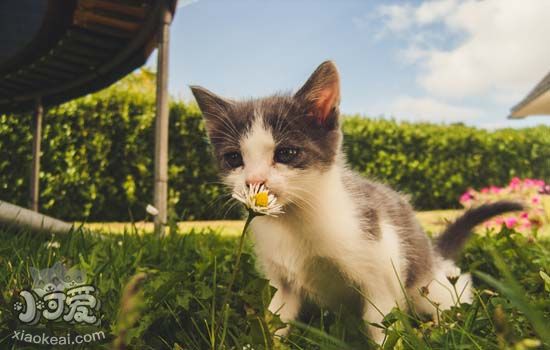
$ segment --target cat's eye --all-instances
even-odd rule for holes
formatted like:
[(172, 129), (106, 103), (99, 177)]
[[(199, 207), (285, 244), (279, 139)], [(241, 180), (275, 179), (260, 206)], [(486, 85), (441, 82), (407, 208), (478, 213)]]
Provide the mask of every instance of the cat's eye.
[(274, 160), (278, 163), (286, 164), (291, 162), (291, 161), (295, 159), (299, 152), (299, 150), (295, 148), (280, 148), (275, 151)]
[(236, 168), (242, 166), (243, 164), (243, 160), (241, 154), (238, 152), (230, 152), (225, 154), (224, 155), (224, 159), (227, 165), (232, 168)]

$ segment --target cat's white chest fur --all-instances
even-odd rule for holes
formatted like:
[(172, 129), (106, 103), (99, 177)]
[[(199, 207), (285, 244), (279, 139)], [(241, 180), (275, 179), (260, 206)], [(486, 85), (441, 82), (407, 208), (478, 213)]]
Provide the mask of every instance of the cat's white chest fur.
[[(337, 168), (318, 179), (314, 213), (307, 211), (277, 218), (260, 217), (253, 220), (252, 229), (254, 236), (256, 253), (262, 268), (276, 287), (280, 289), (287, 283), (304, 291), (319, 300), (333, 300), (336, 296), (323, 294), (338, 293), (342, 291), (330, 288), (318, 288), (343, 277), (370, 294), (375, 292), (377, 286), (368, 284), (370, 277), (385, 284), (384, 289), (389, 288), (394, 291), (399, 288), (397, 281), (396, 272), (400, 275), (402, 270), (399, 242), (395, 233), (389, 225), (383, 225), (380, 239), (375, 240), (365, 234), (361, 225), (361, 220), (353, 199), (345, 190)], [(397, 267), (393, 272), (392, 264)]]

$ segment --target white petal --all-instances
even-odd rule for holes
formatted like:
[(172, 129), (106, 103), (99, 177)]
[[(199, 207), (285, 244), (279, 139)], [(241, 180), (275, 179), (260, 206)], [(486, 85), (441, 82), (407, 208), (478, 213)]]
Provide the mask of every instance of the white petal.
[(146, 207), (146, 212), (153, 216), (155, 216), (159, 214), (159, 213), (158, 209), (153, 206), (149, 204)]

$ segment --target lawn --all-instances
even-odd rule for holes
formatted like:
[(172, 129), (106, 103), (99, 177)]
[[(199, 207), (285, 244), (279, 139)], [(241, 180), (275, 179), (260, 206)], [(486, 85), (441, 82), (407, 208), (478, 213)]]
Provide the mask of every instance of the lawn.
[[(248, 245), (227, 307), (222, 310), (221, 303), (226, 294), (234, 261), (236, 242), (234, 235), (220, 235), (220, 229), (192, 228), (184, 234), (170, 235), (160, 241), (151, 233), (138, 234), (127, 232), (116, 235), (103, 235), (80, 229), (66, 236), (51, 237), (8, 228), (0, 230), (0, 284), (4, 287), (0, 294), (0, 349), (24, 348), (12, 339), (13, 329), (21, 329), (12, 308), (18, 291), (31, 286), (30, 267), (44, 268), (60, 261), (68, 266), (77, 265), (88, 272), (89, 279), (98, 290), (102, 317), (100, 328), (109, 336), (103, 343), (82, 348), (124, 348), (124, 343), (135, 349), (350, 349), (369, 347), (363, 323), (346, 314), (333, 313), (310, 306), (302, 322), (295, 325), (289, 338), (282, 340), (271, 335), (282, 323), (266, 309), (273, 291), (254, 267), (254, 258)], [(394, 310), (381, 326), (387, 328), (389, 335), (386, 348), (425, 349), (466, 349), (543, 348), (541, 341), (550, 346), (550, 277), (545, 280), (543, 272), (550, 273), (550, 242), (504, 229), (500, 232), (487, 232), (474, 236), (460, 260), (461, 267), (474, 273), (477, 294), (472, 305), (463, 304), (441, 314), (438, 325), (412, 312)], [(66, 333), (68, 326), (74, 334), (85, 333), (90, 328), (47, 323), (34, 326), (52, 333)]]
[[(223, 235), (233, 236), (240, 235), (244, 225), (244, 221), (238, 220), (217, 220), (213, 221), (185, 221), (177, 223), (179, 232), (188, 232), (191, 230), (202, 230), (207, 228), (211, 228)], [(98, 222), (82, 223), (84, 227), (94, 231), (99, 231), (104, 233), (117, 234), (134, 231), (139, 232), (149, 232), (153, 230), (153, 223), (140, 221), (135, 223), (121, 222)], [(417, 217), (426, 231), (436, 234), (444, 228), (447, 222), (457, 217), (463, 211), (459, 210), (437, 210), (431, 211), (418, 212)]]

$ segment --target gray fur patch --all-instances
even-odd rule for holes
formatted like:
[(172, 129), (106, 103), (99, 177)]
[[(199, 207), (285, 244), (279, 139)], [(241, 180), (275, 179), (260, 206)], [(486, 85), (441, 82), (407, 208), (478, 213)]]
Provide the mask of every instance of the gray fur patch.
[(410, 287), (423, 276), (431, 272), (433, 251), (430, 241), (418, 223), (413, 210), (406, 198), (383, 184), (368, 180), (351, 171), (347, 171), (344, 178), (345, 184), (352, 195), (362, 217), (362, 229), (367, 239), (380, 239), (380, 224), (382, 219), (394, 226), (399, 237), (407, 263), (404, 282), (406, 287)]

